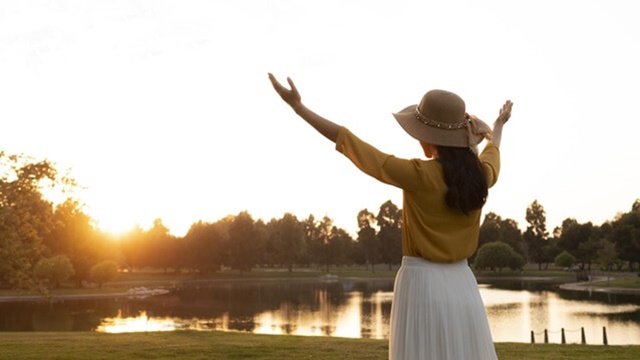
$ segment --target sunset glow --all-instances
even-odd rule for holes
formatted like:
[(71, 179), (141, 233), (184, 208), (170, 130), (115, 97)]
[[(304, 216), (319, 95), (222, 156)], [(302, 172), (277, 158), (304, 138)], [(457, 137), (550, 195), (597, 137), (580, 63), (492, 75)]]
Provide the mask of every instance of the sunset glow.
[(147, 2), (79, 0), (25, 1), (7, 0), (0, 9), (0, 59), (0, 118), (6, 126), (0, 135), (0, 149), (51, 160), (71, 174), (84, 189), (79, 199), (102, 229), (119, 233), (137, 225), (147, 229), (159, 217), (175, 235), (182, 235), (198, 220), (214, 221), (245, 210), (265, 221), (291, 211), (301, 219), (313, 213), (318, 219), (328, 214), (340, 226), (355, 234), (355, 217), (360, 209), (377, 210), (384, 201), (402, 202), (400, 191), (366, 178), (282, 103), (270, 87), (266, 73), (293, 77), (306, 103), (317, 112), (344, 125), (384, 151), (403, 157), (420, 157), (419, 146), (400, 129), (390, 114), (418, 101), (426, 89), (443, 88), (458, 92), (466, 101), (468, 111), (491, 123), (506, 98), (516, 103), (501, 146), (503, 170), (485, 208), (525, 226), (525, 208), (536, 198), (545, 206), (550, 230), (569, 217), (600, 224), (627, 210), (639, 195), (640, 172), (627, 162), (635, 152), (640, 123), (633, 116), (640, 93), (640, 47), (640, 23), (635, 20), (634, 1), (595, 2), (573, 1), (510, 2), (497, 0), (480, 2), (460, 0), (443, 2), (407, 1), (187, 1)]

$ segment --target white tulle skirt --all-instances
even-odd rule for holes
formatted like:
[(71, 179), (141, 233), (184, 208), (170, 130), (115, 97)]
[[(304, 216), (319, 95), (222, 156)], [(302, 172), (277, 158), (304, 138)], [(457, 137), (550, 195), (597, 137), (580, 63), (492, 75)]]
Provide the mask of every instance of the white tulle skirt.
[(433, 263), (417, 257), (404, 257), (395, 279), (394, 292), (391, 314), (391, 326), (389, 338), (389, 360), (433, 359), (438, 360), (474, 360), (497, 359), (483, 302), (480, 295), (475, 277), (467, 264), (466, 260), (454, 263)]

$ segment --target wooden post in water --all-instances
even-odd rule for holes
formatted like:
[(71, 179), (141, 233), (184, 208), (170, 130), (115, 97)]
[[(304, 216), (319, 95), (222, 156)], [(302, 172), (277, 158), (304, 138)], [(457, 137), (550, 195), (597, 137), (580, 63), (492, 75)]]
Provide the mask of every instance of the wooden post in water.
[(561, 342), (562, 344), (566, 344), (566, 341), (564, 328), (561, 328)]
[(608, 345), (608, 343), (606, 331), (606, 327), (603, 326), (603, 343), (604, 345)]
[(544, 331), (544, 343), (547, 344), (548, 344), (548, 333), (546, 328)]
[(535, 342), (535, 337), (533, 329), (531, 332), (531, 343), (534, 344)]
[(581, 329), (581, 341), (582, 345), (586, 345), (586, 340), (584, 328), (583, 326)]

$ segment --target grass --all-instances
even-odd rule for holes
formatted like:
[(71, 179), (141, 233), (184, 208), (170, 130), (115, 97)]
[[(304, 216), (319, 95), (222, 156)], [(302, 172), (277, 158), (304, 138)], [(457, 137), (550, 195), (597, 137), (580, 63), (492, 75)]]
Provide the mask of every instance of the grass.
[[(630, 288), (640, 288), (640, 277), (636, 274), (627, 274), (623, 275), (618, 273), (610, 273), (611, 279), (608, 281), (601, 281), (597, 283), (597, 286), (602, 287), (607, 287)], [(605, 273), (601, 276), (607, 276)]]
[[(261, 335), (241, 333), (215, 332), (176, 331), (168, 332), (109, 334), (90, 332), (18, 333), (0, 333), (0, 358), (5, 359), (140, 359), (276, 359), (340, 359), (386, 359), (388, 354), (387, 340), (357, 339), (271, 335)], [(549, 360), (572, 359), (640, 359), (640, 346), (608, 346), (502, 343), (496, 343), (497, 354), (501, 360), (518, 359), (542, 359)]]
[(288, 272), (287, 269), (275, 268), (265, 268), (242, 272), (235, 270), (224, 271), (208, 274), (195, 274), (170, 272), (166, 273), (155, 271), (146, 271), (124, 272), (120, 273), (114, 281), (115, 284), (129, 283), (173, 282), (188, 281), (225, 280), (242, 279), (246, 280), (255, 279), (280, 279), (303, 278), (314, 278), (329, 274), (337, 275), (341, 277), (374, 278), (393, 278), (397, 272), (385, 269), (372, 272), (362, 267), (330, 267), (328, 271), (317, 268), (295, 268), (292, 272)]

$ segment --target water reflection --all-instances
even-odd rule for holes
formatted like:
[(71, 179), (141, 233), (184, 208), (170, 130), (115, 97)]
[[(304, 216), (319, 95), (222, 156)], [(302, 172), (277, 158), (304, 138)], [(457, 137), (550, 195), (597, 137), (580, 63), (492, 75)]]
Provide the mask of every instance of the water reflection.
[[(530, 332), (534, 332), (536, 342), (544, 342), (544, 330), (547, 329), (550, 342), (561, 343), (561, 330), (564, 328), (566, 341), (570, 343), (581, 343), (581, 329), (584, 328), (587, 344), (603, 344), (603, 328), (605, 326), (610, 344), (640, 344), (640, 298), (634, 302), (625, 302), (617, 303), (619, 296), (609, 294), (596, 298), (591, 294), (592, 299), (579, 301), (565, 298), (568, 293), (547, 291), (536, 292), (507, 290), (485, 286), (481, 290), (494, 338), (502, 342), (530, 342)], [(604, 297), (609, 301), (602, 301)], [(589, 297), (588, 293), (582, 295)]]
[[(175, 289), (169, 294), (142, 299), (111, 299), (65, 302), (52, 304), (34, 303), (0, 303), (0, 331), (84, 331), (93, 330), (105, 332), (166, 331), (186, 329), (201, 330), (241, 331), (265, 334), (280, 334), (384, 339), (388, 336), (393, 284), (393, 280), (348, 281), (326, 282), (303, 280), (292, 280), (287, 282), (222, 283), (205, 286), (197, 285)], [(480, 290), (485, 303), (495, 342), (529, 342), (531, 331), (535, 333), (537, 342), (543, 342), (542, 332), (547, 328), (550, 342), (560, 343), (560, 330), (564, 327), (567, 342), (574, 343), (580, 342), (580, 328), (584, 326), (587, 343), (602, 344), (602, 328), (606, 326), (609, 344), (640, 344), (640, 297), (627, 295), (595, 294), (555, 291), (538, 285), (497, 282), (491, 286), (482, 284)]]
[[(200, 330), (244, 331), (262, 334), (347, 337), (356, 338), (385, 338), (388, 333), (391, 292), (379, 290), (374, 292), (361, 289), (349, 291), (342, 290), (358, 287), (354, 284), (340, 284), (332, 285), (322, 284), (320, 290), (317, 283), (306, 294), (304, 289), (308, 288), (310, 284), (265, 286), (260, 284), (252, 286), (228, 286), (179, 290), (172, 296), (157, 297), (153, 299), (157, 306), (151, 306), (148, 311), (143, 311), (139, 314), (129, 314), (133, 309), (129, 306), (126, 311), (120, 311), (116, 316), (103, 319), (95, 331), (112, 333), (117, 332), (156, 331), (183, 329)], [(149, 315), (169, 306), (173, 308), (171, 312), (178, 316), (157, 316)], [(226, 311), (216, 314), (217, 309), (209, 307), (213, 304), (223, 305)], [(192, 309), (192, 318), (186, 317), (185, 308)], [(204, 309), (214, 310), (207, 316), (203, 313)], [(207, 306), (201, 303), (203, 299), (208, 299)], [(265, 308), (261, 311), (254, 311), (259, 307)], [(280, 298), (284, 294), (291, 295)], [(244, 302), (254, 304), (249, 306)]]

